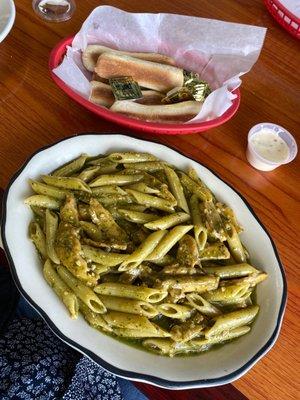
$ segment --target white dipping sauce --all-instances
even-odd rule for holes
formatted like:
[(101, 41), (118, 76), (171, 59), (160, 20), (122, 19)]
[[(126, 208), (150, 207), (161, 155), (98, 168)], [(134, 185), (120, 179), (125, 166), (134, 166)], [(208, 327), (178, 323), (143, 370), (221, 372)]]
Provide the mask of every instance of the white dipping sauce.
[(266, 160), (276, 163), (281, 163), (286, 161), (289, 155), (289, 148), (285, 141), (280, 137), (279, 137), (277, 133), (270, 129), (266, 128), (262, 128), (261, 130), (254, 134), (250, 140), (253, 150), (259, 155)]

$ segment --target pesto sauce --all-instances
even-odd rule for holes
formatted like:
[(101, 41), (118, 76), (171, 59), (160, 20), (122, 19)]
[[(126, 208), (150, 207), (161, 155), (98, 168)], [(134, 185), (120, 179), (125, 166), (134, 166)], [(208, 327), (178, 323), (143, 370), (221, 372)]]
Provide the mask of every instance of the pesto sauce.
[[(153, 351), (147, 348), (142, 345), (142, 341), (148, 338), (143, 338), (137, 339), (121, 337), (116, 335), (112, 333), (105, 332), (99, 328), (98, 330), (102, 333), (118, 341), (134, 348), (140, 350), (144, 351), (148, 353), (155, 354), (166, 357), (170, 357), (167, 355), (161, 354), (158, 352)], [(218, 350), (229, 342), (233, 342), (240, 339), (240, 337), (238, 337), (225, 342), (211, 345), (209, 345), (208, 349), (202, 351), (181, 353), (175, 355), (172, 357), (181, 357), (179, 358), (190, 357), (199, 356), (199, 355), (208, 351), (214, 351)], [(158, 315), (150, 320), (162, 328), (168, 330), (170, 327), (172, 319), (169, 318), (162, 315)], [(253, 305), (257, 305), (257, 300), (256, 287), (251, 294), (251, 298)], [(227, 307), (225, 312), (230, 312), (231, 307)], [(255, 322), (257, 315), (251, 323), (251, 327)]]
[[(156, 352), (145, 347), (141, 344), (142, 341), (147, 339), (148, 338), (142, 339), (137, 339), (125, 338), (117, 336), (111, 333), (105, 332), (99, 329), (102, 333), (118, 341), (136, 349), (152, 354), (156, 354), (160, 356), (166, 357), (170, 357), (166, 354), (161, 354), (158, 352)], [(229, 341), (222, 343), (211, 345), (205, 350), (196, 352), (192, 352), (180, 353), (173, 356), (172, 358), (176, 357), (180, 357), (181, 358), (199, 356), (200, 354), (205, 353), (208, 351), (215, 351), (219, 349), (225, 345), (230, 342), (234, 342), (240, 338), (238, 337)]]

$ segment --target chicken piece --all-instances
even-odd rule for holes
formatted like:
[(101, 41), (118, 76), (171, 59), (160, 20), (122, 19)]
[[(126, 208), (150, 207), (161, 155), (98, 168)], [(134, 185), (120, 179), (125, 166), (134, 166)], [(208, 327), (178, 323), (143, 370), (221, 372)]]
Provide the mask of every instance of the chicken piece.
[(55, 250), (61, 262), (72, 274), (83, 281), (87, 281), (91, 280), (91, 275), (88, 274), (88, 268), (87, 263), (82, 256), (83, 252), (82, 252), (79, 233), (79, 229), (67, 222), (62, 221), (59, 225), (56, 236), (55, 245)]
[(95, 241), (91, 239), (87, 238), (83, 238), (82, 241), (84, 243), (91, 246), (99, 248), (104, 248), (108, 250), (109, 252), (111, 249), (120, 250), (126, 250), (127, 248), (127, 244), (123, 242), (115, 242), (108, 239), (106, 240), (99, 241)]
[(85, 221), (91, 221), (91, 218), (89, 210), (89, 205), (81, 203), (78, 206), (79, 219)]
[(184, 322), (180, 324), (172, 326), (171, 331), (170, 331), (172, 339), (177, 342), (186, 342), (200, 335), (205, 326), (204, 319), (204, 317), (198, 312), (197, 311), (194, 315)]
[(76, 202), (74, 196), (71, 194), (67, 194), (66, 197), (64, 205), (60, 208), (60, 217), (62, 221), (67, 222), (73, 225), (77, 226), (79, 222), (79, 216)]
[(197, 244), (195, 240), (192, 236), (188, 235), (184, 235), (180, 240), (176, 258), (181, 267), (182, 266), (183, 266), (187, 268), (193, 268), (199, 261), (199, 254)]
[(151, 268), (145, 265), (145, 264), (141, 264), (135, 268), (128, 271), (122, 273), (119, 277), (119, 282), (125, 283), (129, 284), (134, 282), (136, 278), (140, 277), (143, 274), (144, 277), (148, 274), (152, 272)]
[(91, 218), (94, 224), (98, 225), (103, 235), (103, 237), (108, 239), (112, 242), (121, 242), (126, 243), (128, 239), (126, 232), (117, 224), (109, 211), (105, 209), (99, 201), (95, 199), (91, 199), (90, 204), (89, 210)]

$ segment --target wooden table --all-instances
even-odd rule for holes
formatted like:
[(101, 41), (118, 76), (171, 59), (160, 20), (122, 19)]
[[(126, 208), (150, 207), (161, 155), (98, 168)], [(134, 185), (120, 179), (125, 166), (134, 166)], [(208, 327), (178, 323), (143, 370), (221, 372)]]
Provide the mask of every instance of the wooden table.
[[(299, 43), (278, 26), (266, 10), (261, 0), (192, 0), (185, 2), (178, 0), (148, 0), (144, 5), (139, 1), (114, 0), (109, 4), (129, 11), (170, 12), (218, 19), (267, 27), (268, 31), (260, 58), (250, 73), (243, 77), (241, 106), (235, 117), (224, 125), (206, 133), (183, 136), (161, 136), (157, 138), (163, 143), (169, 144), (208, 166), (244, 195), (274, 238), (287, 273), (289, 289), (289, 300), (281, 334), (272, 351), (265, 357), (245, 376), (234, 383), (217, 389), (174, 392), (159, 389), (146, 385), (137, 385), (152, 399), (271, 399), (299, 399), (299, 363), (297, 369), (297, 350), (299, 343), (299, 275), (297, 271), (300, 254), (296, 238), (299, 228), (300, 207), (298, 202), (299, 159), (273, 172), (263, 173), (250, 167), (245, 157), (246, 138), (250, 127), (259, 122), (271, 121), (282, 125), (299, 138), (300, 81), (299, 76)], [(1, 166), (0, 187), (5, 187), (10, 177), (30, 154), (42, 146), (52, 143), (61, 138), (85, 131), (120, 132), (124, 130), (114, 124), (101, 120), (72, 101), (53, 83), (49, 75), (47, 63), (50, 50), (62, 38), (78, 31), (82, 23), (91, 11), (100, 2), (92, 0), (77, 1), (77, 10), (71, 21), (59, 24), (45, 23), (34, 14), (29, 1), (18, 0), (16, 23), (10, 35), (0, 46), (0, 160)]]

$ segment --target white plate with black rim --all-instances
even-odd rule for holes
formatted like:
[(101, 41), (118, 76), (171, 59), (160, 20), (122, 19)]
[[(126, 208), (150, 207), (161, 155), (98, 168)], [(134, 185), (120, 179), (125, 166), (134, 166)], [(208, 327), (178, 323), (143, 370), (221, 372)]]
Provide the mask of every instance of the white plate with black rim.
[[(243, 375), (272, 348), (279, 334), (286, 302), (287, 292), (284, 270), (272, 239), (249, 205), (243, 197), (208, 168), (170, 148), (155, 142), (137, 139), (128, 135), (88, 133), (61, 140), (57, 143), (41, 149), (32, 155), (18, 172), (12, 178), (4, 195), (2, 229), (3, 244), (16, 285), (27, 300), (41, 315), (56, 335), (63, 341), (89, 357), (107, 370), (119, 376), (138, 381), (147, 382), (158, 386), (175, 389), (210, 387), (230, 383)], [(80, 316), (76, 321), (69, 318), (64, 306), (43, 278), (41, 264), (33, 245), (28, 238), (28, 226), (31, 219), (31, 211), (24, 203), (24, 198), (30, 194), (28, 178), (36, 179), (79, 155), (84, 152), (91, 155), (124, 150), (150, 152), (160, 158), (175, 165), (181, 169), (191, 166), (195, 168), (201, 178), (215, 194), (218, 199), (232, 207), (245, 230), (242, 234), (242, 240), (250, 253), (253, 264), (268, 273), (268, 279), (259, 285), (257, 291), (257, 301), (260, 306), (260, 312), (252, 327), (250, 333), (232, 342), (211, 351), (190, 357), (179, 357), (169, 358), (150, 353), (127, 345), (90, 327)]]

